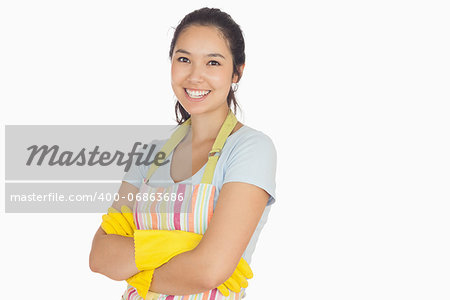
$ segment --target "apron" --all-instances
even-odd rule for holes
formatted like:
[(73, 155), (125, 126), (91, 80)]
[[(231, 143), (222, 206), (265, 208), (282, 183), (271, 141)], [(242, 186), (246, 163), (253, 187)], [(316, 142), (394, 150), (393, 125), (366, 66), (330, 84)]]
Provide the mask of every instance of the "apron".
[[(139, 190), (141, 201), (136, 200), (133, 209), (133, 214), (136, 228), (142, 230), (182, 230), (203, 235), (213, 214), (214, 204), (215, 187), (212, 183), (215, 168), (224, 144), (237, 122), (235, 115), (229, 110), (227, 117), (222, 126), (210, 152), (204, 173), (200, 184), (195, 185), (184, 183), (176, 183), (165, 187), (148, 185), (149, 180), (159, 166), (151, 164), (146, 177), (143, 181)], [(197, 294), (180, 296), (158, 294), (149, 292), (145, 300), (186, 300), (190, 299), (207, 300), (232, 300), (242, 299), (245, 291), (243, 288), (239, 294), (231, 291), (229, 296), (225, 297), (216, 289)], [(171, 153), (188, 132), (192, 119), (188, 119), (174, 132), (160, 151), (166, 154), (166, 158)], [(134, 287), (128, 285), (127, 289), (121, 298), (125, 300), (144, 300), (138, 294)]]

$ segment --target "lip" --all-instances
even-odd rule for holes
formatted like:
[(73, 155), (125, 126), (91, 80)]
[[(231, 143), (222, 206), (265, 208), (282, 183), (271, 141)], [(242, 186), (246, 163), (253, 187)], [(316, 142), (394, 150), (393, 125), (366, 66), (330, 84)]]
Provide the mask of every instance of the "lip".
[[(188, 100), (194, 102), (200, 102), (204, 100), (212, 91), (211, 91), (207, 94), (200, 98), (191, 98), (187, 92), (185, 87), (184, 89), (184, 92)], [(199, 90), (197, 89), (189, 89), (192, 90)]]

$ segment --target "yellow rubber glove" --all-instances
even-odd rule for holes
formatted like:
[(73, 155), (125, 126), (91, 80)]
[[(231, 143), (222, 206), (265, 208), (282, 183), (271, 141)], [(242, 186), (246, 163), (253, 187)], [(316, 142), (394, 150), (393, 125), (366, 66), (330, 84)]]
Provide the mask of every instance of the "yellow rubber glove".
[(135, 257), (136, 265), (139, 270), (145, 270), (154, 269), (168, 262), (172, 258), (177, 255), (195, 248), (199, 243), (203, 235), (179, 230), (136, 230), (134, 233)]
[[(132, 212), (130, 208), (125, 205), (121, 207), (121, 213), (112, 207), (108, 208), (108, 214), (103, 215), (102, 218), (103, 221), (101, 225), (102, 229), (108, 234), (113, 234), (130, 237), (134, 237), (134, 232), (136, 228), (133, 218)], [(151, 294), (154, 295), (149, 299), (151, 299), (160, 295), (149, 291), (150, 285), (154, 270), (146, 270), (138, 273), (127, 279), (127, 283), (136, 288), (138, 294), (145, 298), (145, 295), (148, 291), (147, 297)]]
[(153, 269), (151, 270), (145, 270), (138, 273), (127, 279), (127, 283), (134, 287), (139, 295), (143, 298), (145, 299), (149, 298), (151, 299), (154, 297), (149, 297), (148, 298), (149, 294), (159, 296), (159, 294), (149, 291), (154, 271)]
[(101, 225), (102, 229), (108, 234), (115, 234), (129, 237), (133, 237), (134, 232), (136, 229), (133, 219), (132, 212), (130, 208), (124, 205), (121, 208), (121, 213), (112, 207), (108, 208), (108, 214), (103, 215), (102, 218), (103, 221)]
[(229, 296), (229, 290), (239, 293), (241, 288), (248, 288), (248, 283), (247, 279), (253, 278), (253, 273), (250, 267), (246, 261), (242, 257), (239, 262), (237, 267), (230, 278), (224, 283), (216, 288), (225, 296)]
[[(135, 260), (137, 268), (141, 270), (155, 269), (162, 265), (178, 254), (194, 249), (199, 243), (203, 236), (199, 234), (177, 230), (136, 230), (134, 235), (135, 243)], [(229, 290), (238, 293), (244, 288), (248, 287), (248, 279), (252, 278), (253, 274), (250, 267), (245, 260), (241, 258), (237, 267), (230, 278), (217, 288), (225, 296), (229, 296)]]
[[(177, 230), (137, 230), (133, 220), (132, 211), (126, 206), (122, 206), (120, 213), (113, 208), (108, 208), (108, 214), (102, 217), (103, 221), (101, 226), (107, 234), (116, 234), (126, 236), (133, 236), (134, 232), (136, 250), (136, 233), (137, 233), (140, 252), (136, 251), (136, 264), (141, 271), (128, 279), (127, 282), (134, 287), (135, 287), (139, 295), (145, 299), (145, 295), (159, 295), (151, 292), (147, 293), (150, 287), (154, 269), (165, 263), (178, 254), (194, 249), (198, 244), (203, 236), (199, 234)], [(241, 287), (246, 288), (248, 285), (247, 279), (254, 277), (250, 267), (242, 257), (239, 264), (230, 278), (224, 283), (217, 288), (225, 297), (229, 295), (229, 289), (237, 293), (240, 292)]]

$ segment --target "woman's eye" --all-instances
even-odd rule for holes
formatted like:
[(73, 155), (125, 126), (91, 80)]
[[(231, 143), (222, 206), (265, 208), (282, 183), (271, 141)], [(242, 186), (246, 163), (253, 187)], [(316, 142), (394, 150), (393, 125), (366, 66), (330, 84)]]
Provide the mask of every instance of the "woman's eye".
[(208, 63), (208, 64), (218, 66), (220, 65), (220, 63), (216, 61), (211, 61), (209, 62)]
[(189, 60), (185, 57), (179, 57), (177, 60), (181, 62), (189, 62)]

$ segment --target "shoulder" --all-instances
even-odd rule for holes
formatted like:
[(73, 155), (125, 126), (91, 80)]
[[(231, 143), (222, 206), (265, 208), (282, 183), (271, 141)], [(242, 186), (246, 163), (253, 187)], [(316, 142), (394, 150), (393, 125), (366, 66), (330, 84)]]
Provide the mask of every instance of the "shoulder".
[(272, 155), (276, 157), (276, 149), (274, 144), (272, 140), (268, 135), (261, 131), (245, 125), (237, 131), (231, 135), (227, 141), (229, 147), (230, 155), (237, 155), (240, 153), (250, 152), (256, 154), (264, 152)]
[(263, 132), (255, 129), (248, 126), (244, 126), (229, 137), (230, 144), (226, 145), (228, 147), (226, 157), (223, 162), (223, 184), (230, 182), (240, 182), (252, 184), (266, 191), (270, 196), (267, 206), (271, 204), (275, 201), (275, 196), (277, 155), (275, 146), (271, 138)]
[(230, 136), (227, 141), (224, 148), (224, 167), (229, 171), (234, 170), (238, 173), (252, 173), (257, 170), (263, 172), (267, 172), (269, 167), (270, 170), (275, 169), (277, 158), (277, 154), (275, 146), (271, 138), (263, 132), (248, 126), (243, 126), (243, 127)]
[[(136, 149), (133, 159), (135, 165), (137, 160), (145, 161), (145, 163), (152, 161), (163, 146), (167, 141), (167, 139), (154, 139), (149, 142), (143, 143)], [(138, 164), (139, 166), (148, 167), (146, 164)]]
[(154, 139), (149, 142), (141, 144), (135, 151), (129, 166), (123, 178), (123, 181), (126, 181), (138, 187), (141, 185), (142, 179), (146, 177), (150, 164), (155, 158), (155, 157), (167, 140), (168, 139)]

